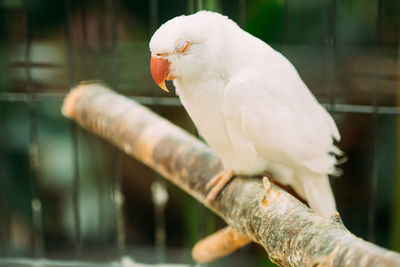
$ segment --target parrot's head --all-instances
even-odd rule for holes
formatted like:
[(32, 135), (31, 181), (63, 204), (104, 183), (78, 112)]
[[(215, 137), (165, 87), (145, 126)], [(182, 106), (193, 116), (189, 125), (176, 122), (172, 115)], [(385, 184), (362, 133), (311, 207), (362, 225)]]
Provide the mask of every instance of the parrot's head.
[[(223, 62), (224, 40), (224, 25), (229, 24), (236, 24), (223, 15), (214, 12), (206, 11), (200, 11), (193, 15), (176, 17), (166, 22), (155, 32), (150, 41), (151, 59), (150, 65), (152, 75), (154, 80), (163, 90), (168, 91), (165, 85), (165, 80), (182, 79), (200, 79), (209, 73), (216, 71), (221, 72), (225, 71), (221, 67)], [(223, 74), (217, 73), (218, 76)]]

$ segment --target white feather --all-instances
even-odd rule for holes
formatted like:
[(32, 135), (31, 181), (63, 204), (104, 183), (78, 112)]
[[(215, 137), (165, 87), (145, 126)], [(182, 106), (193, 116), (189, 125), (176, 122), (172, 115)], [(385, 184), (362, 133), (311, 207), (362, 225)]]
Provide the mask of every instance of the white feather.
[(304, 169), (303, 172), (299, 171), (299, 179), (302, 184), (306, 198), (311, 208), (323, 216), (328, 217), (332, 215), (336, 212), (336, 206), (334, 196), (330, 185), (328, 176), (324, 174), (320, 174)]
[[(333, 138), (340, 141), (340, 135), (333, 119), (313, 96), (292, 65), (286, 58), (262, 41), (244, 31), (228, 18), (213, 12), (202, 11), (193, 15), (174, 18), (160, 27), (154, 35), (150, 43), (151, 54), (162, 54), (171, 62), (170, 73), (175, 77), (174, 85), (185, 108), (198, 128), (200, 133), (220, 157), (226, 169), (234, 170), (238, 174), (252, 175), (268, 171), (281, 183), (292, 185), (299, 194), (307, 199), (311, 207), (324, 216), (329, 216), (336, 210), (335, 203), (327, 175), (336, 173), (335, 165), (337, 161), (334, 154), (340, 155), (341, 151), (333, 144)], [(187, 41), (190, 43), (188, 51), (182, 54), (178, 52)]]

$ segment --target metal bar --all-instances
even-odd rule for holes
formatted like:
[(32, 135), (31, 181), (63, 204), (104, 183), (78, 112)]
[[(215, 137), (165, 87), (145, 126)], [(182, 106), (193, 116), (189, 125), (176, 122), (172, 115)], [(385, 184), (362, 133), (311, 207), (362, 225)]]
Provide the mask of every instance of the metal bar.
[[(328, 76), (329, 92), (329, 106), (327, 109), (332, 115), (335, 111), (336, 93), (337, 70), (336, 72), (336, 58), (337, 54), (336, 47), (336, 0), (330, 0), (329, 9), (328, 37), (329, 61), (330, 62), (328, 70), (329, 70)], [(333, 186), (334, 179), (329, 175), (329, 181), (332, 188)]]
[(168, 199), (167, 185), (166, 185), (165, 181), (162, 181), (160, 176), (154, 173), (155, 179), (151, 185), (153, 205), (154, 205), (155, 221), (155, 241), (156, 257), (159, 262), (165, 262), (166, 254), (166, 238), (165, 215), (165, 207), (167, 203)]
[(80, 7), (81, 24), (82, 28), (82, 36), (85, 49), (85, 50), (83, 51), (88, 52), (90, 51), (89, 46), (88, 34), (87, 21), (87, 12), (86, 5), (84, 2)]
[[(378, 159), (377, 155), (378, 147), (378, 138), (379, 134), (378, 130), (379, 108), (379, 78), (375, 76), (375, 84), (373, 92), (373, 97), (372, 101), (373, 105), (372, 120), (373, 130), (372, 135), (373, 139), (372, 154), (372, 172), (370, 180), (370, 195), (369, 199), (370, 201), (368, 211), (368, 237), (369, 241), (374, 242), (376, 237), (375, 235), (376, 221), (376, 200), (377, 194), (378, 172)], [(379, 73), (380, 67), (380, 41), (380, 25), (381, 5), (381, 1), (377, 0), (376, 13), (376, 30), (375, 34), (376, 44), (375, 51), (376, 63), (375, 65), (376, 71), (374, 72)]]
[[(8, 255), (9, 239), (9, 232), (10, 232), (8, 228), (9, 226), (9, 222), (7, 219), (11, 216), (8, 216), (8, 211), (3, 204), (3, 203), (0, 199), (0, 243), (1, 241), (0, 248), (0, 256), (4, 257)], [(1, 193), (5, 192), (2, 190), (5, 188), (4, 183), (4, 182), (3, 178), (0, 182), (1, 182)]]
[[(140, 96), (125, 96), (143, 105), (150, 106), (156, 105), (163, 106), (178, 107), (182, 106), (182, 105), (179, 99), (174, 97), (162, 97)], [(334, 113), (341, 113), (364, 114), (373, 114), (373, 106), (367, 105), (344, 104), (334, 103)], [(24, 93), (14, 93), (0, 92), (0, 101), (7, 102), (28, 102), (28, 94)], [(35, 93), (35, 102), (45, 102), (49, 101), (58, 102), (62, 102), (66, 94), (60, 93)], [(379, 106), (379, 110), (377, 111), (379, 115), (400, 115), (400, 107), (394, 106)], [(331, 108), (331, 103), (321, 103), (327, 109)]]
[(329, 70), (329, 77), (330, 99), (330, 106), (328, 110), (331, 112), (334, 112), (335, 105), (336, 91), (336, 82), (337, 78), (336, 67), (336, 55), (337, 57), (336, 48), (336, 0), (330, 0), (329, 13), (329, 27), (328, 40), (330, 60), (331, 64)]
[(156, 0), (150, 0), (150, 33), (151, 35), (157, 30), (158, 26), (158, 1)]
[[(73, 152), (73, 181), (72, 194), (73, 208), (75, 231), (75, 237), (74, 242), (76, 255), (79, 259), (82, 253), (83, 241), (82, 243), (81, 228), (80, 212), (79, 205), (80, 205), (79, 190), (80, 182), (79, 165), (78, 134), (78, 128), (75, 123), (71, 122), (70, 125), (70, 129)], [(68, 86), (72, 87), (74, 79), (74, 63), (72, 53), (71, 31), (70, 26), (70, 13), (71, 11), (70, 0), (65, 0), (65, 38), (67, 45), (67, 55), (68, 73), (69, 79)]]
[(242, 27), (240, 28), (246, 29), (246, 0), (238, 0), (238, 5), (239, 21), (239, 25)]
[(40, 68), (62, 68), (64, 67), (62, 64), (45, 62), (31, 62), (19, 61), (15, 61), (14, 62), (10, 62), (8, 65), (7, 63), (7, 67), (14, 68), (25, 68), (29, 67)]
[[(196, 212), (198, 225), (197, 230), (197, 240), (200, 240), (207, 236), (207, 231), (210, 215), (207, 211), (205, 206), (201, 203), (200, 202), (196, 202)], [(198, 130), (193, 123), (192, 123), (194, 130), (194, 134), (198, 140), (200, 137)]]
[(151, 106), (155, 105), (164, 106), (173, 106), (178, 107), (182, 106), (182, 105), (179, 99), (174, 97), (175, 98), (169, 97), (157, 97), (139, 96), (130, 96), (128, 97), (144, 105)]
[[(156, 257), (159, 262), (165, 262), (166, 254), (166, 236), (165, 213), (165, 206), (168, 199), (167, 186), (165, 180), (161, 178), (158, 174), (154, 172), (154, 180), (152, 184), (152, 193), (154, 209), (155, 219), (155, 239)], [(156, 31), (159, 26), (158, 13), (158, 0), (151, 0), (150, 3), (150, 35)], [(154, 108), (155, 112), (159, 114), (161, 112), (160, 108), (161, 106), (158, 100), (159, 99), (158, 94), (159, 94), (157, 88), (153, 86), (151, 92), (151, 104)]]
[[(197, 202), (196, 203), (197, 227), (197, 240), (200, 240), (206, 236), (207, 232), (207, 224), (206, 226), (207, 219), (206, 208), (201, 203)], [(196, 132), (196, 137), (197, 135), (197, 130)]]
[(284, 35), (284, 50), (286, 57), (289, 53), (290, 33), (290, 5), (289, 7), (290, 0), (285, 0), (284, 5), (284, 26), (285, 30)]
[[(150, 16), (150, 36), (157, 30), (159, 25), (158, 18), (158, 0), (151, 0), (149, 4), (150, 4), (149, 8)], [(151, 90), (151, 97), (150, 97), (152, 104), (156, 108), (156, 112), (159, 113), (159, 103), (157, 97), (158, 95), (158, 91), (156, 87), (152, 85)]]
[[(112, 166), (114, 177), (112, 181), (112, 198), (114, 209), (114, 220), (115, 226), (117, 251), (120, 256), (124, 255), (126, 251), (126, 236), (124, 215), (123, 211), (124, 197), (122, 190), (121, 158), (121, 151), (114, 147), (114, 155), (113, 159)], [(117, 37), (116, 33), (115, 6), (115, 0), (108, 0), (110, 21), (111, 45), (111, 49), (110, 53), (111, 63), (110, 72), (111, 80), (111, 84), (116, 91), (118, 91), (117, 74), (117, 64), (116, 43)]]
[(113, 0), (109, 0), (109, 10), (110, 22), (111, 44), (111, 55), (110, 53), (111, 59), (111, 64), (110, 71), (111, 79), (111, 83), (114, 89), (118, 91), (117, 76), (117, 67), (116, 46), (116, 38), (117, 40), (116, 31), (115, 10), (115, 1)]
[(197, 12), (199, 9), (199, 2), (202, 0), (192, 0), (193, 6), (193, 13)]
[[(35, 257), (43, 257), (44, 253), (44, 245), (42, 215), (42, 207), (39, 193), (38, 182), (39, 162), (37, 118), (36, 114), (37, 108), (35, 98), (35, 89), (32, 81), (29, 64), (26, 64), (25, 70), (27, 85), (27, 90), (28, 94), (27, 103), (29, 115), (29, 161), (30, 183), (32, 194), (31, 204), (32, 212), (33, 236), (33, 248)], [(31, 19), (29, 9), (29, 0), (24, 0), (24, 6), (26, 35), (25, 58), (25, 62), (30, 62), (32, 36)]]
[(120, 256), (125, 255), (126, 247), (126, 236), (124, 215), (123, 211), (124, 197), (121, 187), (122, 183), (121, 166), (120, 162), (121, 158), (121, 154), (120, 150), (114, 149), (114, 157), (115, 165), (113, 166), (114, 174), (114, 179), (112, 185), (113, 189), (112, 194), (114, 206), (114, 213), (116, 238), (117, 250)]
[[(373, 73), (366, 72), (347, 72), (346, 76), (357, 78), (374, 79), (379, 78), (379, 80), (394, 81), (398, 81), (400, 78), (400, 76), (396, 74)], [(5, 67), (14, 68), (26, 68), (27, 66), (37, 68), (62, 68), (66, 67), (62, 64), (45, 62), (29, 62), (29, 63), (22, 61), (14, 61), (16, 62), (11, 62)], [(289, 44), (290, 40), (290, 26), (288, 25), (285, 28), (285, 44)], [(289, 23), (287, 18), (285, 18), (285, 24)], [(285, 10), (290, 8), (285, 5)], [(286, 4), (291, 0), (286, 0)], [(285, 13), (289, 11), (285, 11)]]
[(133, 263), (133, 261), (128, 257), (120, 261), (103, 262), (95, 261), (97, 262), (91, 261), (58, 260), (46, 259), (42, 259), (20, 258), (0, 258), (0, 266), (7, 266), (30, 267), (35, 266), (46, 267), (94, 267), (92, 266), (99, 267), (122, 267), (127, 266), (126, 262), (128, 262), (129, 266), (141, 266), (145, 267), (147, 265), (141, 264)]
[[(372, 114), (374, 111), (374, 107), (369, 105), (364, 105), (342, 104), (336, 104), (338, 103), (334, 104), (334, 112), (337, 113), (343, 113), (364, 114)], [(394, 107), (388, 106), (380, 106), (378, 111), (376, 111), (378, 114), (383, 115), (400, 115), (400, 107), (392, 106)], [(331, 105), (330, 103), (323, 103), (322, 105), (326, 108), (328, 109)]]
[(390, 81), (398, 81), (400, 76), (396, 74), (385, 74), (377, 73), (359, 72), (349, 72), (348, 75), (349, 77), (366, 78), (383, 80)]
[[(150, 106), (154, 105), (167, 106), (182, 106), (182, 105), (178, 98), (174, 97), (162, 97), (140, 96), (126, 96), (144, 105)], [(29, 94), (25, 93), (0, 92), (0, 101), (7, 102), (29, 102)], [(44, 102), (48, 101), (57, 102), (62, 102), (66, 94), (62, 93), (36, 93), (34, 101), (39, 102)]]
[[(22, 102), (26, 103), (30, 101), (29, 98), (29, 94), (25, 93), (18, 93), (4, 92), (0, 92), (0, 101), (5, 102)], [(44, 102), (48, 101), (61, 102), (65, 96), (65, 94), (61, 93), (37, 93), (36, 92), (34, 101), (37, 102)]]

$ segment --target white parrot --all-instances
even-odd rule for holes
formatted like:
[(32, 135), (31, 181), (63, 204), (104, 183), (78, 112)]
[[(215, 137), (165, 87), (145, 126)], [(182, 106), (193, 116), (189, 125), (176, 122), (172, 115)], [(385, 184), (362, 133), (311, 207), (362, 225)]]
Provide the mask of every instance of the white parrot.
[(334, 139), (340, 141), (340, 134), (334, 121), (327, 111), (321, 106), (305, 84), (292, 64), (281, 54), (264, 42), (241, 29), (238, 25), (227, 17), (217, 13), (208, 11), (201, 11), (193, 15), (176, 17), (166, 22), (155, 32), (150, 42), (152, 76), (156, 83), (167, 92), (164, 80), (172, 80), (180, 100), (201, 134), (208, 144), (220, 157), (225, 171), (210, 182), (209, 186), (214, 186), (212, 196), (208, 200), (214, 198), (224, 185), (234, 174), (253, 175), (270, 172), (275, 180), (282, 184), (289, 185), (302, 197), (307, 200), (311, 208), (323, 216), (331, 216), (336, 210), (335, 200), (329, 183), (328, 174), (335, 175), (339, 173), (335, 166), (337, 162), (335, 155), (341, 155), (342, 151), (334, 145)]

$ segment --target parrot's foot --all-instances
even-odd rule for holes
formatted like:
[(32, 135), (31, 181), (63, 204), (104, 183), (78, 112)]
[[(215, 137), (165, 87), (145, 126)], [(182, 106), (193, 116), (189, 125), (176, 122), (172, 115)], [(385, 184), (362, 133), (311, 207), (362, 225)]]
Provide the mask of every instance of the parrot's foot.
[(206, 263), (217, 259), (227, 255), (240, 248), (250, 243), (251, 240), (239, 233), (229, 226), (228, 226), (215, 233), (197, 242), (192, 251), (192, 256), (195, 261), (202, 263)]
[(235, 175), (234, 171), (223, 170), (214, 176), (207, 184), (205, 188), (208, 190), (212, 187), (205, 200), (205, 204), (208, 205), (212, 202), (223, 188)]

